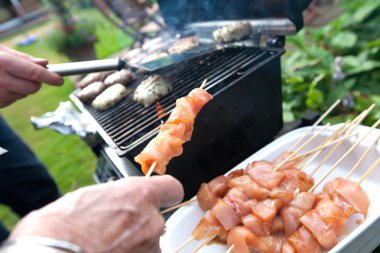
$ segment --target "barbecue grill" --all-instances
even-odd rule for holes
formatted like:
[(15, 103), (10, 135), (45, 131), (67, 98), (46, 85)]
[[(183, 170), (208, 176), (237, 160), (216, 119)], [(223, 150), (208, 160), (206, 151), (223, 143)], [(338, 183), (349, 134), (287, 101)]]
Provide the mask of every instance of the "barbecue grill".
[[(205, 89), (214, 96), (213, 100), (204, 107), (196, 119), (192, 140), (184, 144), (184, 150), (182, 155), (173, 159), (168, 166), (167, 173), (173, 175), (183, 183), (187, 199), (194, 195), (202, 182), (208, 181), (216, 176), (224, 173), (273, 139), (283, 127), (282, 112), (280, 57), (284, 52), (284, 36), (294, 34), (302, 27), (302, 11), (310, 1), (288, 0), (254, 1), (250, 0), (222, 1), (183, 0), (179, 1), (159, 0), (160, 10), (172, 34), (197, 35), (201, 42), (200, 46), (177, 56), (180, 60), (160, 65), (160, 59), (154, 62), (154, 71), (147, 73), (142, 72), (136, 73), (136, 80), (128, 87), (133, 91), (148, 75), (157, 74), (163, 76), (173, 83), (173, 92), (149, 107), (143, 107), (132, 100), (132, 92), (122, 101), (105, 111), (97, 111), (89, 105), (81, 103), (73, 93), (70, 97), (83, 113), (93, 120), (104, 143), (93, 147), (100, 157), (95, 174), (96, 181), (102, 182), (132, 175), (142, 175), (139, 166), (132, 160), (158, 132), (160, 126), (174, 108), (176, 99), (186, 95), (195, 87), (199, 87), (203, 80), (207, 77), (208, 83)], [(211, 37), (212, 30), (238, 20), (250, 21), (253, 33), (248, 38), (242, 41), (221, 46), (215, 45)], [(159, 114), (158, 106), (164, 110)]]

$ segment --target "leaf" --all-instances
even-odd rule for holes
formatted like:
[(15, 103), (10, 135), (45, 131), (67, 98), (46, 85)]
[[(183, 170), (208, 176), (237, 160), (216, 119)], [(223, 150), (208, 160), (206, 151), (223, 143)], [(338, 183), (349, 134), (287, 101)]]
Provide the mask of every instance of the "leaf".
[(357, 8), (352, 18), (357, 22), (362, 22), (377, 9), (380, 8), (380, 1), (373, 0), (371, 1), (366, 1), (364, 5), (360, 6), (358, 9)]
[(332, 38), (330, 43), (331, 45), (332, 46), (338, 49), (342, 49), (343, 50), (353, 48), (357, 42), (358, 38), (356, 34), (352, 32), (348, 31), (344, 31), (337, 34)]
[(356, 79), (350, 79), (350, 80), (342, 82), (337, 83), (337, 86), (328, 93), (326, 101), (327, 104), (331, 104), (338, 99), (342, 99), (343, 98), (348, 94), (351, 89), (355, 84)]
[(354, 75), (365, 72), (371, 71), (377, 68), (380, 68), (380, 61), (372, 60), (367, 60), (360, 57), (352, 56), (347, 56), (342, 58), (343, 67), (342, 65), (343, 72), (347, 75)]
[(322, 92), (320, 91), (321, 90), (315, 89), (312, 85), (307, 94), (306, 105), (310, 108), (316, 110), (322, 106), (324, 102), (324, 96)]

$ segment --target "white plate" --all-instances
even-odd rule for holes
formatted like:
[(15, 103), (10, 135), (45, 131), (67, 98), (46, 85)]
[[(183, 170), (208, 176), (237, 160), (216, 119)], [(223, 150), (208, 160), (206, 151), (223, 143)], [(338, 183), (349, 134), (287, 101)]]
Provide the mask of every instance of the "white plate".
[[(330, 252), (338, 252), (344, 250), (346, 252), (369, 252), (380, 243), (380, 228), (374, 223), (380, 224), (380, 168), (373, 171), (370, 175), (361, 185), (368, 195), (371, 201), (368, 215), (365, 221), (362, 216), (357, 214), (352, 216), (346, 228), (344, 235), (340, 237), (339, 244), (334, 247)], [(191, 237), (192, 232), (204, 214), (195, 201), (195, 203), (179, 209), (170, 217), (166, 223), (166, 232), (160, 239), (161, 248), (163, 253), (170, 253), (177, 249), (181, 244)], [(310, 127), (306, 127), (291, 132), (274, 141), (252, 155), (232, 169), (245, 168), (247, 164), (255, 160), (259, 160), (263, 159), (271, 161), (288, 148), (300, 138), (309, 131)], [(314, 192), (320, 192), (325, 182), (337, 177), (345, 177), (349, 171), (380, 132), (377, 128), (357, 147), (350, 154)], [(353, 137), (344, 141), (335, 152), (333, 156), (327, 160), (314, 176), (316, 183), (331, 167), (353, 144), (359, 138), (370, 128), (359, 125), (360, 137)], [(380, 148), (378, 142), (351, 177), (350, 180), (355, 181), (362, 176), (380, 155)], [(337, 125), (328, 128), (324, 131), (300, 153), (310, 150), (322, 143), (324, 139), (336, 130), (341, 125)], [(211, 245), (203, 248), (200, 252), (207, 253), (225, 253), (228, 247), (221, 245)], [(330, 147), (319, 155), (308, 167), (305, 171), (310, 173), (330, 150)], [(180, 252), (184, 253), (193, 252), (203, 242), (192, 241)], [(308, 136), (318, 131), (321, 127), (317, 127)]]

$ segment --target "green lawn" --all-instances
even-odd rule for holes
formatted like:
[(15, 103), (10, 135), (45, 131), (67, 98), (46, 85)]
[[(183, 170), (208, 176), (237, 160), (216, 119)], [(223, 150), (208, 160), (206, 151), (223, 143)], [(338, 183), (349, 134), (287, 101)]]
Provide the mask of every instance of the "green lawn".
[[(64, 86), (58, 88), (44, 85), (40, 92), (36, 94), (19, 101), (8, 107), (0, 110), (1, 114), (13, 128), (30, 146), (42, 161), (46, 164), (57, 183), (62, 193), (65, 193), (86, 185), (93, 184), (92, 174), (96, 164), (96, 157), (78, 136), (65, 136), (48, 129), (37, 131), (33, 128), (30, 122), (30, 116), (39, 116), (46, 112), (55, 110), (60, 101), (67, 101), (69, 95), (73, 89), (72, 83), (67, 77)], [(128, 47), (132, 40), (111, 24), (95, 9), (88, 9), (82, 10), (77, 15), (81, 17), (86, 17), (96, 22), (98, 41), (96, 44), (96, 50), (98, 58), (104, 58), (119, 51)], [(44, 34), (49, 33), (50, 29), (55, 29), (57, 23), (56, 18), (52, 17), (49, 21), (32, 27), (17, 34), (4, 39), (0, 40), (0, 44), (4, 44), (10, 46), (14, 45), (14, 41), (24, 33), (37, 34), (38, 38), (38, 42), (26, 47), (13, 47), (19, 50), (35, 56), (47, 58), (52, 63), (64, 62), (68, 61), (67, 57), (52, 51), (49, 47)], [(0, 207), (0, 219), (7, 227), (12, 228), (17, 221), (17, 219), (6, 207)]]

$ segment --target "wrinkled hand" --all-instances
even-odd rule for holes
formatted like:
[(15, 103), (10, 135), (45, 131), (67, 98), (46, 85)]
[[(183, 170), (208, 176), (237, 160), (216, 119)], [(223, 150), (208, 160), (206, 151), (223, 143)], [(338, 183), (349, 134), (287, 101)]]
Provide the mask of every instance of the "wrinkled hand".
[(159, 207), (165, 207), (177, 204), (183, 197), (183, 189), (179, 181), (168, 175), (154, 176), (150, 178), (132, 177), (105, 184), (87, 187), (68, 194), (55, 202), (39, 210), (33, 212), (22, 219), (11, 234), (11, 240), (21, 236), (44, 236), (71, 242), (80, 245), (86, 252), (95, 253), (123, 253), (127, 252), (140, 253), (160, 253), (159, 238), (164, 230), (164, 220), (160, 213)]
[(49, 61), (39, 58), (35, 58), (26, 54), (19, 52), (4, 46), (0, 44), (0, 108), (9, 105), (19, 99), (36, 92), (40, 89), (42, 83), (47, 83), (53, 85), (63, 85), (63, 79), (58, 75), (47, 70), (46, 67)]

